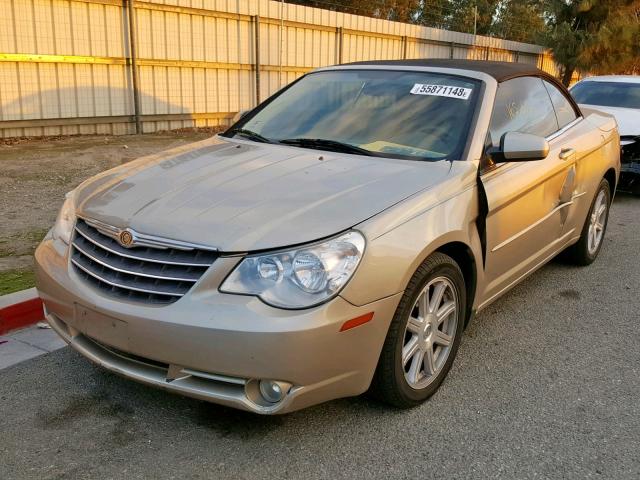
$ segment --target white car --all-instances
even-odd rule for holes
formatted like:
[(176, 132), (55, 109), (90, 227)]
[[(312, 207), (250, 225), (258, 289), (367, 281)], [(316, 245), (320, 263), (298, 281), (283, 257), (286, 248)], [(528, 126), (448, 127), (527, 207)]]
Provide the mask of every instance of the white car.
[(605, 76), (589, 77), (579, 82), (572, 87), (570, 92), (583, 111), (591, 109), (603, 111), (614, 116), (618, 124), (621, 140), (621, 160), (622, 164), (620, 185), (621, 189), (640, 193), (640, 76), (613, 76)]

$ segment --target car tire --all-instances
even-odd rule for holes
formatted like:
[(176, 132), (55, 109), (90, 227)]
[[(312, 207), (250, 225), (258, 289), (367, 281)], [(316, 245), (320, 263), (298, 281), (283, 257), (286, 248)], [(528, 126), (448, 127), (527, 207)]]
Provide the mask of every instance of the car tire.
[[(461, 269), (452, 258), (437, 251), (421, 264), (411, 279), (400, 301), (388, 331), (374, 376), (370, 391), (376, 398), (399, 408), (411, 408), (423, 402), (435, 393), (446, 376), (455, 358), (465, 324), (466, 300), (465, 282)], [(411, 357), (411, 351), (418, 349)]]
[(564, 256), (569, 262), (577, 265), (584, 266), (591, 264), (597, 257), (603, 245), (607, 225), (609, 216), (609, 210), (611, 202), (611, 195), (609, 182), (603, 178), (596, 192), (582, 230), (580, 238), (577, 243), (571, 246), (564, 252)]

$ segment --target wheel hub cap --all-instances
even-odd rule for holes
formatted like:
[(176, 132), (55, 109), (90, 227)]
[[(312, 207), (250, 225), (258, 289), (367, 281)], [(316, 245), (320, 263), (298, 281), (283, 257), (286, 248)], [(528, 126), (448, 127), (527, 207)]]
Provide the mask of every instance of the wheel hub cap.
[(432, 328), (430, 323), (427, 323), (425, 329), (424, 334), (425, 338), (429, 339), (428, 338), (431, 334), (431, 332)]

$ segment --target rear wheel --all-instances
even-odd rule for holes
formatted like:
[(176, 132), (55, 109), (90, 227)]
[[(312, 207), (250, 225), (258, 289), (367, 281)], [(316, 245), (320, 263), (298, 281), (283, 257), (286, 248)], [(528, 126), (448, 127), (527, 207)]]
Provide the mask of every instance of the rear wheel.
[(609, 184), (607, 180), (603, 179), (600, 184), (593, 201), (582, 231), (579, 241), (566, 250), (566, 257), (573, 263), (580, 265), (589, 265), (596, 259), (602, 246), (606, 230), (608, 220), (611, 197)]
[(461, 339), (466, 309), (466, 293), (463, 275), (457, 263), (447, 255), (435, 253), (420, 266), (412, 278), (400, 302), (390, 326), (372, 384), (372, 393), (382, 400), (395, 406), (403, 408), (415, 406), (433, 395), (446, 376), (453, 362)]

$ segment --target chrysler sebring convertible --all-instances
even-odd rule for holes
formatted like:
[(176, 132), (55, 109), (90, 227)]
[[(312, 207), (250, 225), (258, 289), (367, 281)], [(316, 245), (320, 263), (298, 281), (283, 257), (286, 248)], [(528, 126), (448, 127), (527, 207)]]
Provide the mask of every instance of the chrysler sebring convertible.
[(412, 60), (357, 63), (318, 69), (302, 77), (238, 119), (226, 132), (207, 140), (137, 160), (91, 178), (68, 194), (55, 224), (36, 252), (37, 286), (48, 322), (67, 343), (94, 363), (130, 379), (192, 397), (263, 414), (285, 413), (329, 400), (368, 392), (397, 408), (416, 406), (435, 393), (450, 369), (469, 319), (559, 253), (581, 266), (593, 262), (603, 246), (610, 205), (620, 172), (620, 141), (615, 120), (603, 112), (584, 114), (560, 83), (543, 72), (525, 64), (446, 60)]

